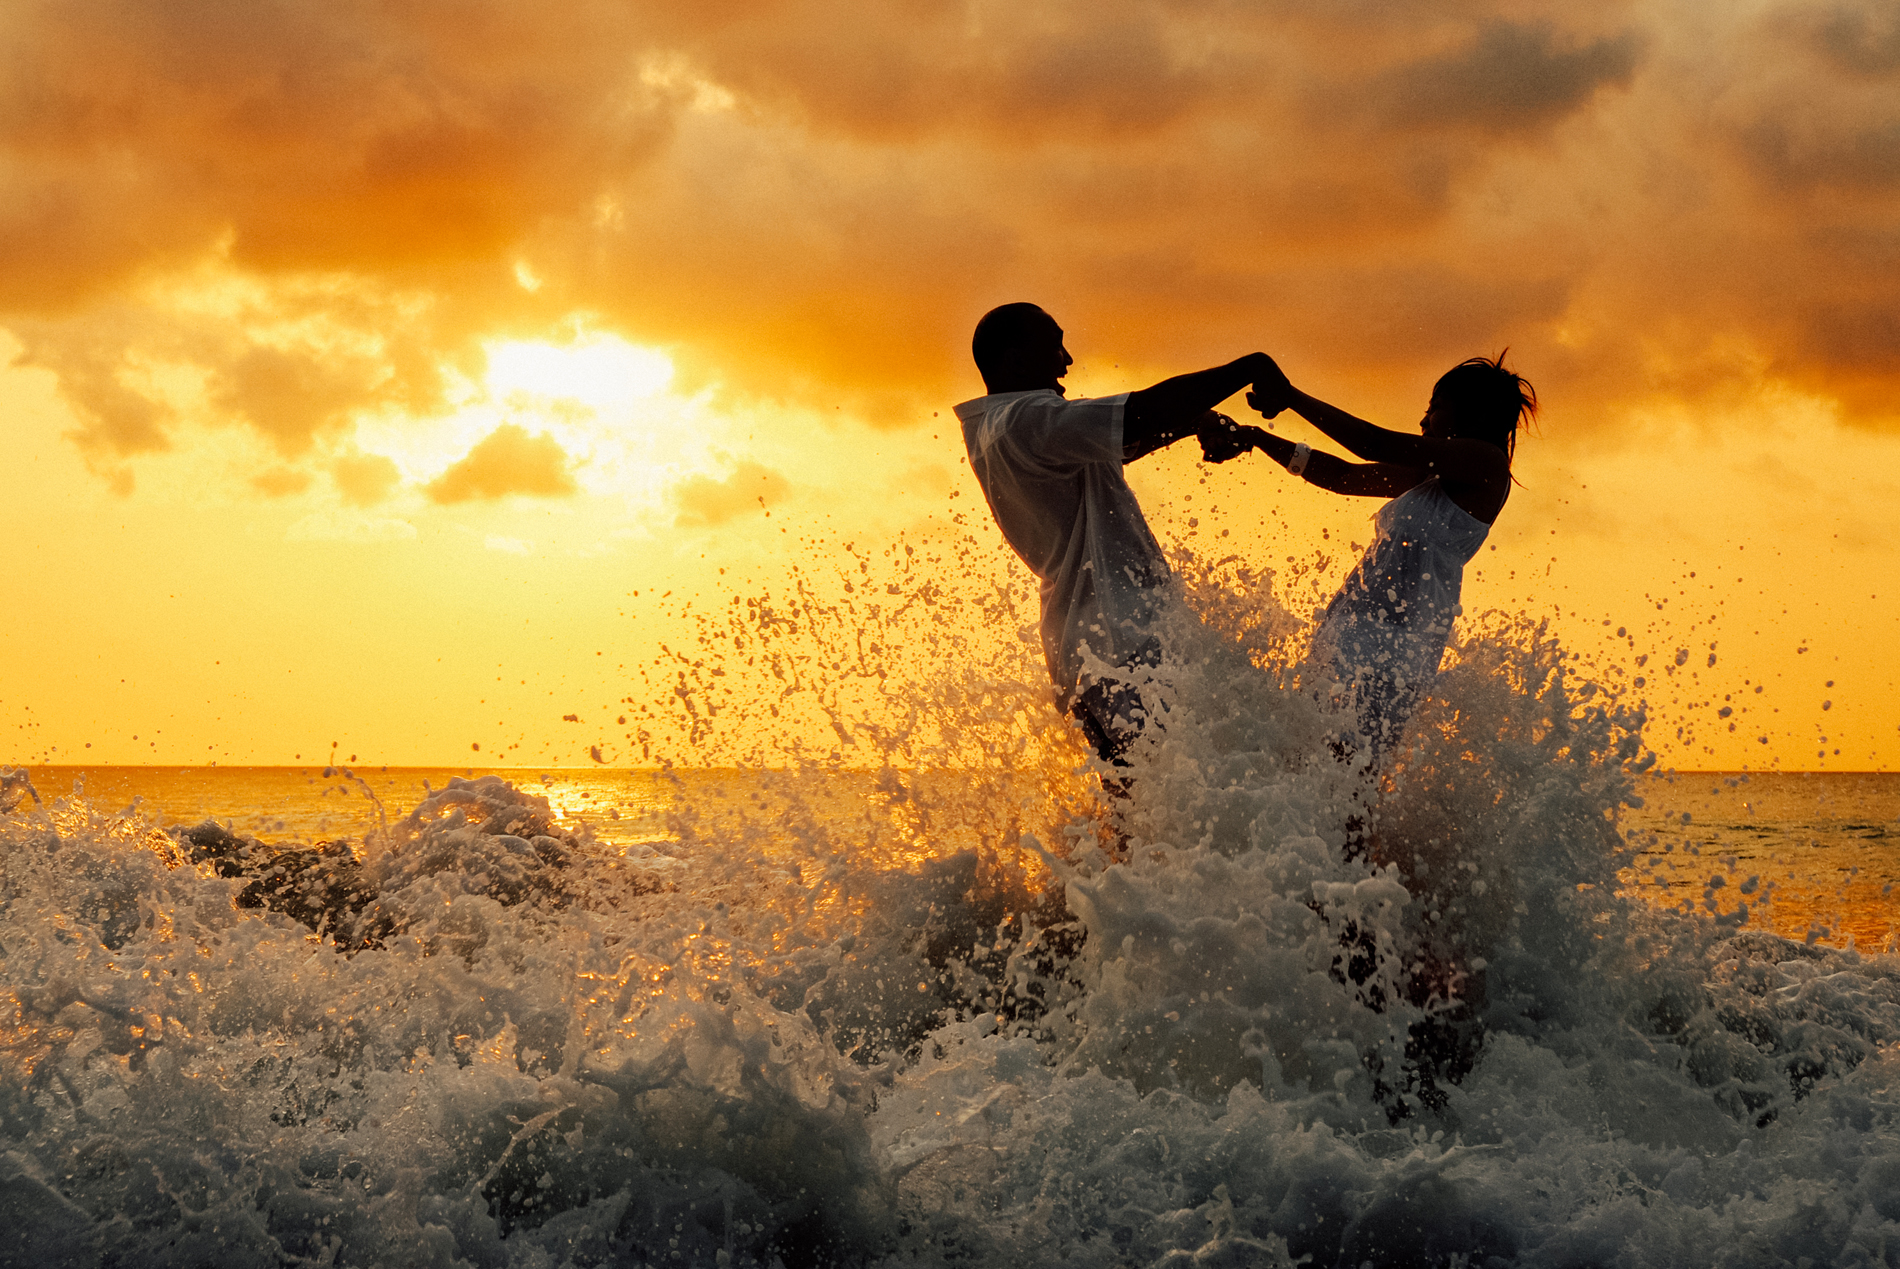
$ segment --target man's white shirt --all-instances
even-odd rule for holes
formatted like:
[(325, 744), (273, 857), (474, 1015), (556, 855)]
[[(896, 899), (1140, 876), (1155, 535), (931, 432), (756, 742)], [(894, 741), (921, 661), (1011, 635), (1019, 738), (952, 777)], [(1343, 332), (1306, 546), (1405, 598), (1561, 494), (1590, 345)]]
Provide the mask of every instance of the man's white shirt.
[(1171, 577), (1169, 567), (1123, 475), (1123, 416), (1127, 394), (1071, 401), (1052, 388), (989, 395), (956, 405), (971, 466), (1006, 541), (1041, 580), (1043, 651), (1063, 705), (1067, 707), (1084, 664), (1082, 645), (1111, 665), (1129, 665), (1148, 642), (1161, 586)]

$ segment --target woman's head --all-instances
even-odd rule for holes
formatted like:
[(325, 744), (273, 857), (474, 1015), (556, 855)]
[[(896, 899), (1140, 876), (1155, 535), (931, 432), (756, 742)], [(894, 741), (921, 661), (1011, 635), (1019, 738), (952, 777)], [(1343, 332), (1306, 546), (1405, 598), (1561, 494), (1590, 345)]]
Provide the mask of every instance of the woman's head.
[(1536, 417), (1537, 397), (1532, 384), (1503, 366), (1504, 352), (1493, 359), (1478, 357), (1462, 362), (1440, 378), (1433, 390), (1428, 416), (1428, 431), (1440, 435), (1487, 440), (1514, 456), (1516, 432), (1520, 423)]

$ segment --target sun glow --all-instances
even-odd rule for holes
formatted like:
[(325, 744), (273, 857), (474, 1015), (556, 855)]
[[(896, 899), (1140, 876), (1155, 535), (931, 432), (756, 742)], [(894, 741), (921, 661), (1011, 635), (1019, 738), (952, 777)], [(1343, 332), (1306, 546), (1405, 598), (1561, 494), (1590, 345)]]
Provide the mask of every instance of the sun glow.
[[(474, 377), (463, 377), (447, 366), (449, 410), (427, 419), (400, 414), (358, 419), (354, 441), (360, 452), (392, 461), (404, 485), (444, 504), (493, 501), (510, 492), (559, 500), (575, 493), (620, 498), (637, 516), (667, 521), (674, 515), (669, 490), (684, 477), (723, 473), (729, 465), (720, 444), (733, 428), (710, 407), (707, 391), (683, 396), (673, 389), (674, 365), (666, 354), (607, 333), (576, 331), (570, 340), (487, 340), (481, 345), (486, 363)], [(491, 549), (516, 549), (491, 541)]]
[(488, 361), (484, 382), (494, 400), (513, 405), (555, 405), (570, 401), (599, 413), (625, 408), (664, 391), (671, 382), (675, 367), (666, 355), (609, 335), (579, 339), (565, 346), (535, 341), (492, 342), (485, 346)]

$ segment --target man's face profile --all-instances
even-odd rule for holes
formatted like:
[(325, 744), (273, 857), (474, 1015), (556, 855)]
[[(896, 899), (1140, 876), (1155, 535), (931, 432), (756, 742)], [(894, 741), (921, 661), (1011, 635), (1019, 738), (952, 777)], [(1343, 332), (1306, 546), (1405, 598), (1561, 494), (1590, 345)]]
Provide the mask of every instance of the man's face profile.
[(1054, 318), (1045, 313), (1038, 313), (1039, 320), (1025, 322), (1011, 357), (1013, 377), (1026, 388), (1052, 388), (1060, 390), (1060, 381), (1074, 362), (1064, 343), (1064, 332)]
[(1074, 360), (1065, 347), (1063, 329), (1050, 316), (1035, 341), (1029, 354), (1032, 364), (1049, 377), (1051, 387), (1057, 386), (1059, 380), (1064, 377)]
[(1063, 343), (1063, 330), (1052, 316), (1031, 303), (1013, 303), (994, 309), (979, 322), (973, 341), (973, 353), (989, 392), (1041, 390), (1061, 390), (1059, 382), (1074, 362)]

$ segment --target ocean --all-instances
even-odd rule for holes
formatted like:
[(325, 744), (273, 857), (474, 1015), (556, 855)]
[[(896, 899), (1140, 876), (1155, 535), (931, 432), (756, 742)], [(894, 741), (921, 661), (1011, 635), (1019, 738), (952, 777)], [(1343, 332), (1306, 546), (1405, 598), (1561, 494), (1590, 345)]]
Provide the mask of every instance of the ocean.
[[(1640, 844), (1621, 876), (1629, 894), (1654, 905), (1703, 904), (1710, 877), (1736, 875), (1737, 888), (1754, 875), (1773, 902), (1757, 910), (1755, 923), (1782, 936), (1875, 952), (1894, 952), (1900, 910), (1891, 893), (1900, 876), (1900, 775), (1882, 773), (1674, 772), (1642, 775), (1634, 784), (1643, 806), (1623, 808), (1621, 822)], [(547, 799), (556, 824), (620, 850), (678, 843), (673, 817), (741, 802), (773, 784), (773, 773), (715, 769), (511, 768), (370, 768), (315, 765), (296, 767), (44, 767), (29, 773), (39, 789), (84, 800), (91, 806), (142, 812), (160, 824), (194, 824), (209, 818), (264, 839), (297, 842), (360, 838), (455, 778), (496, 776)], [(832, 775), (845, 806), (868, 777)]]
[[(1506, 622), (1460, 644), (1390, 776), (1372, 781), (1329, 757), (1330, 718), (1264, 646), (1181, 632), (1126, 794), (1113, 795), (1028, 675), (917, 684), (929, 745), (878, 732), (886, 763), (656, 769), (32, 768), (6, 777), (0, 834), (0, 1263), (25, 1265), (950, 1266), (1893, 1264), (1900, 1259), (1900, 976), (1890, 889), (1900, 872), (1900, 776), (1657, 772), (1635, 703), (1585, 682), (1541, 630)], [(1371, 825), (1365, 858), (1344, 849), (1354, 815)]]

